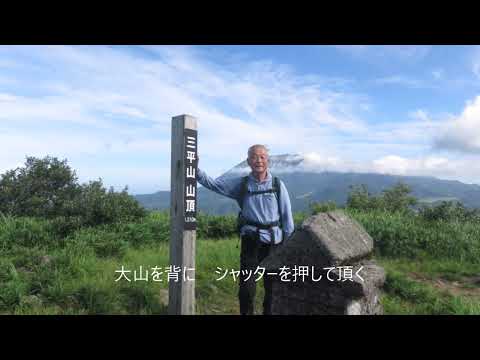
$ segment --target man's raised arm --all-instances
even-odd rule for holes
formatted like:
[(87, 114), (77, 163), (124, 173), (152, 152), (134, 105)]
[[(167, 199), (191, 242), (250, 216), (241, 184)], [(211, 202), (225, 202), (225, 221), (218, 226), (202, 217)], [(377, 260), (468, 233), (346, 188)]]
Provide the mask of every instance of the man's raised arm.
[(197, 181), (206, 188), (219, 194), (237, 200), (240, 194), (241, 178), (227, 178), (222, 176), (216, 179), (213, 179), (206, 174), (205, 172), (198, 168), (197, 175)]

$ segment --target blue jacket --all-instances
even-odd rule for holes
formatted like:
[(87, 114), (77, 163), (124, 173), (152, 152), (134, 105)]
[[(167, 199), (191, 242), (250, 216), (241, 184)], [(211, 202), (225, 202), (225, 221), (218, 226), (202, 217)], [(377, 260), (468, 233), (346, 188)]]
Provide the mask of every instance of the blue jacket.
[[(275, 193), (266, 193), (255, 195), (246, 195), (242, 215), (248, 220), (264, 224), (273, 222), (278, 220), (278, 205)], [(197, 181), (206, 188), (215, 192), (221, 195), (226, 196), (240, 202), (242, 182), (243, 177), (220, 177), (214, 180), (199, 168), (197, 174)], [(283, 229), (288, 238), (294, 230), (294, 225), (289, 195), (284, 183), (280, 181), (280, 204)], [(273, 183), (273, 178), (268, 170), (266, 179), (260, 183), (250, 172), (248, 179), (248, 187), (249, 191), (259, 191), (272, 189)], [(269, 230), (260, 229), (260, 241), (267, 243), (271, 243), (271, 238)], [(277, 225), (273, 228), (276, 245), (282, 241), (282, 231)], [(249, 225), (244, 225), (241, 230), (241, 236), (247, 231), (256, 231), (257, 229)]]

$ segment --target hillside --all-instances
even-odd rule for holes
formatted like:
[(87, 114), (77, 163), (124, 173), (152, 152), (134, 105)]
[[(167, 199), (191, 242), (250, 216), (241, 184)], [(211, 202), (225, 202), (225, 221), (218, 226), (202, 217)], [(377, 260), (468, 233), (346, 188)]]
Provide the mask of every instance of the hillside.
[[(459, 181), (451, 180), (443, 180), (432, 177), (390, 175), (370, 173), (347, 173), (324, 171), (313, 171), (303, 163), (303, 158), (297, 155), (286, 155), (272, 156), (270, 166), (272, 173), (282, 179), (289, 190), (293, 211), (301, 211), (307, 208), (310, 201), (332, 201), (340, 205), (345, 204), (351, 186), (365, 184), (372, 194), (377, 194), (385, 189), (390, 188), (400, 181), (406, 183), (411, 187), (413, 196), (425, 203), (432, 203), (443, 200), (459, 200), (466, 206), (472, 208), (480, 208), (480, 185), (465, 184)], [(233, 200), (220, 196), (200, 186), (199, 193), (199, 210), (212, 214), (226, 214), (238, 212), (238, 206)], [(168, 209), (170, 200), (168, 191), (160, 191), (153, 194), (135, 196), (144, 207), (151, 209)], [(246, 162), (242, 162), (223, 175), (225, 177), (242, 176), (248, 173), (248, 167)]]

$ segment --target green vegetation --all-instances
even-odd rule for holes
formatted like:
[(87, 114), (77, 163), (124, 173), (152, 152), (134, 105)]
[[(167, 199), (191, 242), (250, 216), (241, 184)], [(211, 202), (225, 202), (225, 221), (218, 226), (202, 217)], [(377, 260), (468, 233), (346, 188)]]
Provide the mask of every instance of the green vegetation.
[(433, 222), (424, 220), (421, 216), (415, 216), (402, 213), (391, 213), (377, 210), (366, 212), (348, 209), (347, 212), (360, 223), (373, 238), (377, 255), (388, 257), (407, 257), (412, 260), (420, 260), (425, 258), (444, 259), (452, 259), (465, 263), (480, 263), (480, 224), (475, 222), (468, 222), (460, 223), (454, 221), (450, 222), (441, 220)]
[(61, 230), (59, 235), (66, 235), (83, 226), (92, 226), (123, 221), (134, 221), (144, 217), (147, 213), (134, 198), (128, 195), (127, 188), (120, 192), (115, 192), (112, 187), (107, 191), (103, 184), (101, 179), (84, 184), (79, 184), (76, 174), (68, 165), (66, 160), (61, 161), (56, 158), (46, 157), (42, 159), (27, 157), (24, 167), (8, 171), (0, 177), (0, 212), (5, 216), (43, 218), (54, 220), (57, 230)]
[(369, 193), (368, 188), (364, 185), (352, 187), (347, 200), (347, 208), (356, 209), (365, 211), (376, 210), (381, 210), (389, 212), (409, 212), (411, 206), (415, 205), (417, 201), (414, 197), (410, 196), (411, 189), (407, 184), (399, 183), (390, 189), (384, 190), (381, 195), (373, 196)]
[[(125, 190), (119, 193), (105, 190), (100, 182), (78, 185), (73, 171), (63, 162), (50, 158), (40, 160), (28, 157), (25, 168), (8, 172), (2, 176), (0, 183), (1, 212), (0, 219), (0, 314), (165, 314), (167, 310), (167, 277), (165, 272), (161, 281), (152, 281), (151, 269), (158, 266), (164, 271), (168, 264), (169, 216), (168, 212), (145, 212)], [(400, 184), (372, 197), (364, 185), (351, 190), (345, 211), (363, 225), (375, 242), (375, 258), (388, 272), (382, 300), (386, 314), (480, 314), (480, 228), (478, 211), (468, 210), (458, 203), (445, 202), (429, 207), (415, 208), (416, 203), (406, 186)], [(239, 269), (239, 242), (236, 232), (236, 216), (213, 216), (200, 213), (198, 217), (196, 273), (197, 314), (238, 314), (237, 296), (238, 284), (229, 276), (219, 282), (217, 269)], [(309, 211), (294, 214), (296, 227), (310, 214), (337, 209), (334, 203), (311, 203)], [(140, 266), (151, 273), (148, 281), (133, 281), (134, 271), (140, 271)], [(130, 282), (124, 279), (117, 281), (121, 267), (129, 271)], [(257, 310), (261, 309), (262, 287), (258, 285)]]

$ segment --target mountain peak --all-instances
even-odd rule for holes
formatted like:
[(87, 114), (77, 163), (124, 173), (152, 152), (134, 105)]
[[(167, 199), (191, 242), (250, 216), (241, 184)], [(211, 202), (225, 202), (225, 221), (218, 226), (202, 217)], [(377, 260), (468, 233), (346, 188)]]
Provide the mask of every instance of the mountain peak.
[[(269, 168), (272, 172), (279, 173), (284, 172), (288, 172), (299, 169), (304, 161), (305, 160), (303, 156), (299, 154), (282, 154), (280, 155), (271, 155), (269, 158)], [(246, 160), (240, 163), (227, 172), (227, 174), (232, 173), (238, 174), (239, 173), (246, 173), (250, 172), (250, 168)]]

